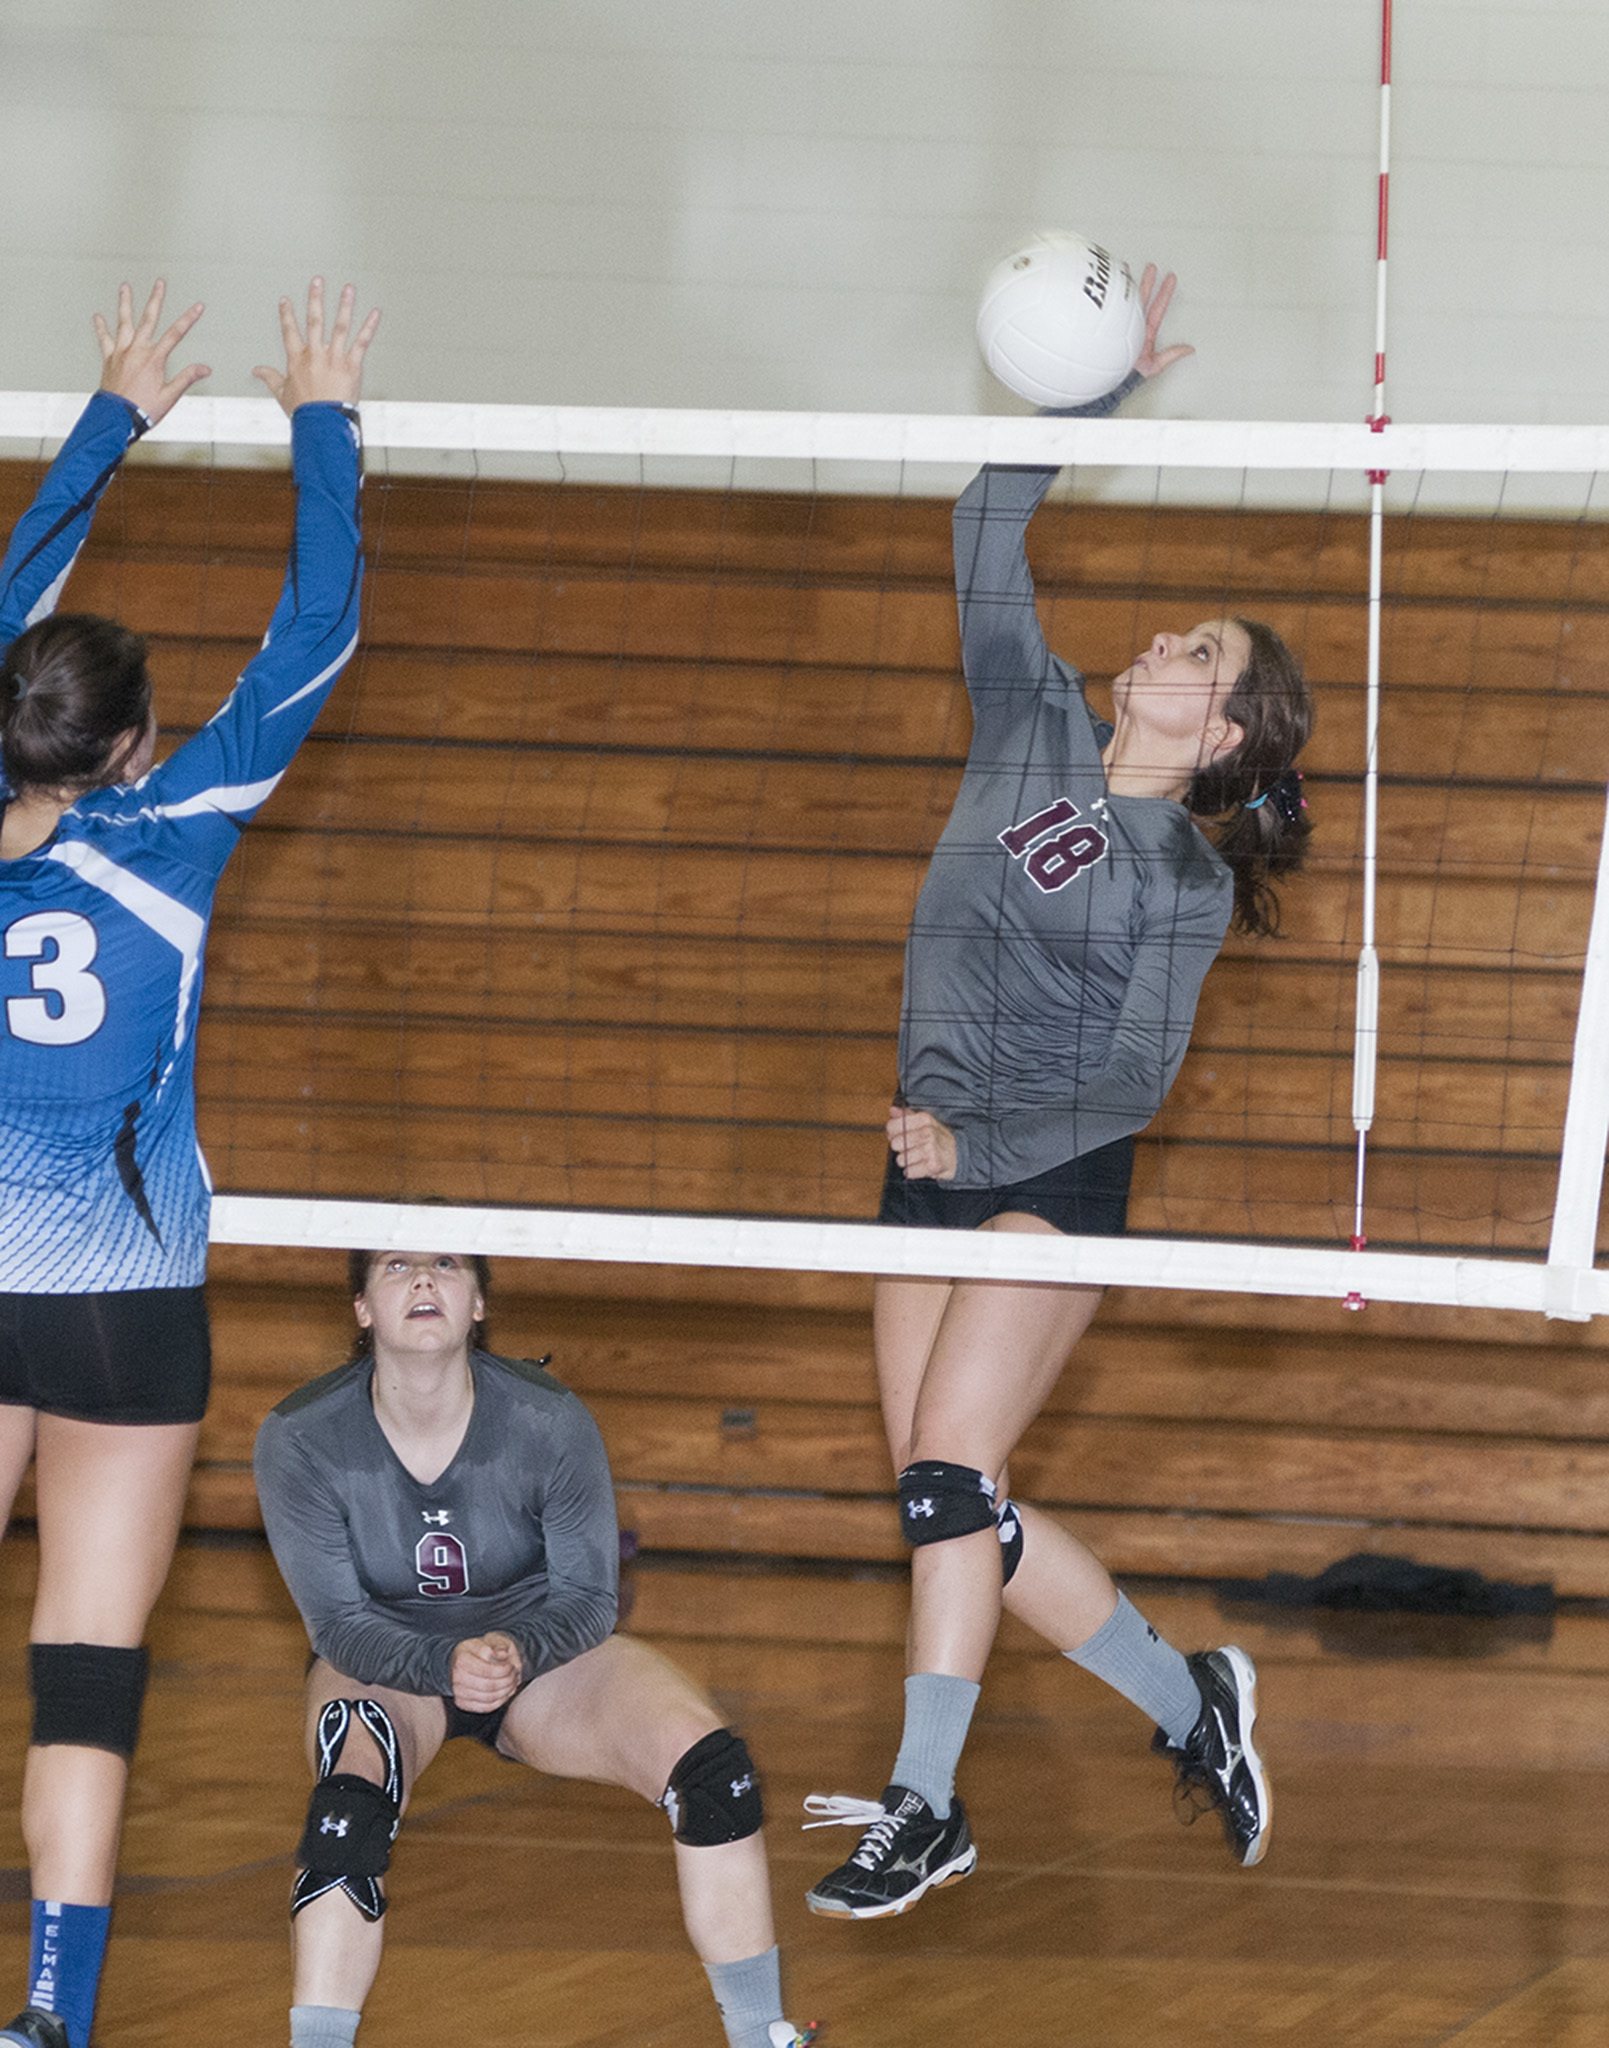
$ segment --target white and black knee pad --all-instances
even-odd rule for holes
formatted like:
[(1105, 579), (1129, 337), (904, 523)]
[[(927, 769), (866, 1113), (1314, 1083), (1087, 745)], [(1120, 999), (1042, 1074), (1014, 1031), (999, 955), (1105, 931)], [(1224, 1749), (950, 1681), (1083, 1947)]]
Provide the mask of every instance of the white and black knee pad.
[(996, 1510), (996, 1523), (1001, 1546), (1003, 1585), (1009, 1584), (1022, 1560), (1024, 1543), (1023, 1528), (1016, 1504), (1007, 1496), (1000, 1501)]
[(914, 1548), (944, 1542), (996, 1527), (995, 1486), (981, 1471), (944, 1461), (928, 1460), (910, 1464), (898, 1475), (902, 1531), (906, 1542)]
[(659, 1802), (670, 1818), (676, 1840), (690, 1846), (720, 1846), (758, 1833), (764, 1821), (759, 1777), (743, 1738), (725, 1727), (702, 1738), (684, 1753), (672, 1770), (666, 1790)]
[(80, 1643), (37, 1643), (30, 1646), (29, 1658), (33, 1711), (31, 1742), (36, 1745), (63, 1744), (102, 1748), (130, 1760), (137, 1745), (149, 1663), (147, 1649)]
[[(316, 1899), (340, 1887), (366, 1920), (377, 1921), (385, 1913), (387, 1901), (379, 1880), (389, 1866), (392, 1847), (399, 1828), (402, 1787), (399, 1744), (393, 1722), (379, 1701), (332, 1699), (322, 1710), (318, 1724), (319, 1768), (297, 1857), (300, 1866), (291, 1897), (292, 1917)], [(335, 1768), (354, 1713), (380, 1750), (385, 1769), (383, 1785)]]

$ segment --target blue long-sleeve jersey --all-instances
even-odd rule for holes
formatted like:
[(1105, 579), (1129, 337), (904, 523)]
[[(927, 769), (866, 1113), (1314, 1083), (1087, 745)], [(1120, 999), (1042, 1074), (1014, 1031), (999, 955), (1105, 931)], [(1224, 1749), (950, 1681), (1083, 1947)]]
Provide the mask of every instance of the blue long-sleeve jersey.
[[(243, 828), (275, 787), (356, 645), (361, 575), (359, 522), (360, 452), (355, 416), (333, 403), (300, 406), (291, 425), (296, 504), (294, 537), (284, 586), (263, 644), (212, 721), (140, 783), (92, 791), (64, 813), (52, 838), (30, 855), (0, 863), (0, 1291), (59, 1295), (200, 1284), (205, 1268), (211, 1188), (195, 1132), (194, 1055), (205, 943), (215, 887)], [(0, 565), (0, 648), (53, 607), (104, 489), (140, 423), (121, 399), (97, 393), (54, 462)]]

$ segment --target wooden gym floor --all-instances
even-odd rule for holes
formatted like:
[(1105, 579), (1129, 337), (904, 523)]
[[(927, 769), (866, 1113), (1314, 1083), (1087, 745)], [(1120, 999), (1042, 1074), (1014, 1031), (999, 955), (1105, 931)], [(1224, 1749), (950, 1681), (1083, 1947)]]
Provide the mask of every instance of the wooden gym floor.
[[(853, 1840), (846, 1829), (803, 1835), (793, 1825), (807, 1790), (877, 1791), (895, 1736), (904, 1591), (896, 1571), (837, 1576), (659, 1563), (636, 1568), (631, 1627), (661, 1643), (711, 1686), (748, 1735), (768, 1774), (771, 1852), (793, 2016), (827, 2019), (823, 2048), (934, 2048), (946, 2042), (1211, 2048), (1220, 2043), (1302, 2043), (1304, 2048), (1581, 2048), (1609, 2037), (1609, 1615), (1572, 1612), (1543, 1641), (1496, 1625), (1326, 1623), (1222, 1613), (1210, 1591), (1155, 1583), (1132, 1588), (1157, 1625), (1183, 1644), (1238, 1638), (1261, 1663), (1266, 1746), (1278, 1778), (1278, 1822), (1269, 1861), (1255, 1873), (1232, 1866), (1212, 1820), (1180, 1830), (1139, 1716), (1083, 1675), (1008, 1632), (991, 1668), (963, 1780), (983, 1852), (976, 1876), (898, 1921), (849, 1929), (808, 1916), (799, 1895)], [(483, 2042), (549, 2048), (706, 2048), (720, 2037), (702, 1979), (681, 1936), (663, 1819), (622, 1793), (542, 1780), (460, 1742), (443, 1753), (416, 1797), (395, 1861), (389, 1949), (362, 2038), (369, 2043)], [(125, 1842), (124, 1875), (98, 2038), (119, 2048), (285, 2040), (287, 1860), (305, 1798), (297, 1736), (303, 1638), (260, 1543), (187, 1542), (153, 1632), (154, 1679)], [(27, 1893), (14, 1811), (26, 1716), (23, 1651), (32, 1542), (11, 1540), (4, 1582), (0, 1815), (7, 1981), (21, 1984)]]

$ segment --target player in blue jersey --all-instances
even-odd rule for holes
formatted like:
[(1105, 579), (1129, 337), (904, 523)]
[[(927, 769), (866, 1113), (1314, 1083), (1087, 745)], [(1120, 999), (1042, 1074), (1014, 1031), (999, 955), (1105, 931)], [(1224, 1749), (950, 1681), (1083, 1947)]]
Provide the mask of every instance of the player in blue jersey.
[(356, 328), (350, 286), (326, 329), (322, 282), (313, 282), (304, 334), (288, 299), (279, 307), (286, 368), (256, 371), (290, 417), (297, 511), (288, 573), (263, 645), (214, 719), (159, 767), (144, 642), (111, 620), (54, 611), (62, 585), (121, 457), (208, 369), (170, 362), (203, 310), (196, 304), (164, 329), (160, 282), (137, 318), (126, 284), (112, 326), (97, 316), (103, 378), (0, 560), (0, 1497), (7, 1517), (30, 1458), (35, 1464), (40, 1574), (29, 1639), (33, 1718), (22, 1803), (34, 1901), (29, 2006), (0, 2038), (44, 2048), (86, 2048), (108, 1923), (122, 1808), (147, 1676), (143, 1632), (171, 1559), (209, 1381), (210, 1353), (203, 1295), (210, 1189), (196, 1139), (192, 1074), (204, 946), (214, 890), (241, 831), (278, 782), (355, 645), (360, 580), (357, 400), (377, 313)]

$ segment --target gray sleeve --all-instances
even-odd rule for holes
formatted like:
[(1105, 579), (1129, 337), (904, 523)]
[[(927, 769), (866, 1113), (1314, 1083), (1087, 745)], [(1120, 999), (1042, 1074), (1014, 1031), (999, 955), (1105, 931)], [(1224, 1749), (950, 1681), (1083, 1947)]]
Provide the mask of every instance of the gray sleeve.
[(521, 1649), (527, 1680), (566, 1663), (607, 1639), (615, 1627), (618, 1605), (619, 1536), (611, 1474), (600, 1433), (588, 1409), (577, 1396), (567, 1395), (556, 1411), (543, 1447), (541, 1512), (548, 1582), (545, 1599), (529, 1619), (502, 1625)]
[(254, 1475), (267, 1533), (276, 1563), (301, 1614), (315, 1652), (357, 1682), (423, 1695), (450, 1695), (453, 1639), (407, 1628), (379, 1612), (365, 1594), (351, 1552), (346, 1516), (341, 1503), (282, 1417), (271, 1413), (258, 1433), (254, 1455)]
[(1190, 885), (1141, 939), (1104, 1062), (1096, 1073), (1079, 1081), (1076, 1098), (1064, 1105), (1048, 1103), (996, 1117), (965, 1115), (953, 1120), (959, 1162), (952, 1186), (1004, 1186), (1033, 1176), (1143, 1129), (1156, 1116), (1176, 1077), (1187, 1050), (1202, 984), (1222, 945), (1226, 924), (1225, 885)]
[[(1044, 685), (1051, 659), (1038, 618), (1026, 547), (1027, 526), (1058, 472), (1052, 468), (993, 465), (985, 467), (960, 496), (953, 513), (953, 545), (963, 664), (976, 721), (1007, 710)], [(1106, 397), (1054, 415), (1060, 417), (1100, 417), (1112, 413), (1142, 380), (1134, 373)]]

